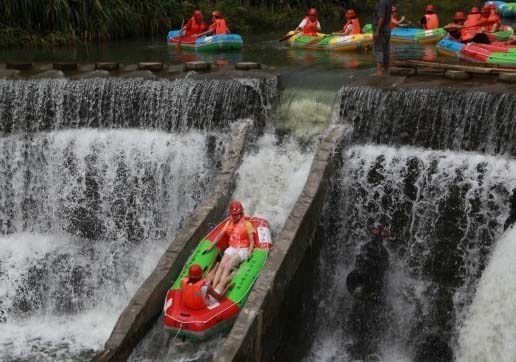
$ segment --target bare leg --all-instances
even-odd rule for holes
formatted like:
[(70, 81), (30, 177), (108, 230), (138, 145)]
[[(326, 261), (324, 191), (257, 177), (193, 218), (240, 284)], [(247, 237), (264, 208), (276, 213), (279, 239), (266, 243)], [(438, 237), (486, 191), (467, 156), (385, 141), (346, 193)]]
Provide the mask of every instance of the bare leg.
[(376, 66), (376, 75), (379, 76), (383, 76), (384, 74), (384, 68), (382, 63), (377, 63)]
[(218, 268), (219, 264), (218, 261), (213, 268), (210, 271), (207, 276), (206, 281), (208, 284), (213, 286), (213, 282), (215, 275), (216, 272)]
[(229, 276), (227, 278), (223, 279), (222, 280), (219, 284), (214, 287), (217, 291), (222, 292), (227, 286), (231, 281), (233, 277)]
[(224, 270), (226, 266), (231, 258), (229, 255), (225, 254), (224, 254), (221, 261), (216, 270), (212, 284), (212, 286), (214, 286), (220, 283), (223, 273)]
[(219, 283), (223, 280), (227, 279), (229, 277), (231, 272), (233, 268), (240, 264), (240, 258), (238, 255), (234, 255), (228, 261), (222, 272), (221, 278), (219, 279)]

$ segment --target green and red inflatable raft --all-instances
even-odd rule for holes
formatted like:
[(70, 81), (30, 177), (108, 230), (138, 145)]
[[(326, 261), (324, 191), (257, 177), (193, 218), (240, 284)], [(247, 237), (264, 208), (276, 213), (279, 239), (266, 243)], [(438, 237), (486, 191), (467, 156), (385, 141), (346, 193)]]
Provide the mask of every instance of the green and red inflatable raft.
[(186, 307), (182, 301), (181, 280), (188, 276), (188, 270), (192, 264), (198, 264), (202, 267), (205, 277), (217, 260), (217, 255), (228, 247), (228, 238), (225, 234), (217, 247), (210, 252), (205, 252), (215, 238), (222, 230), (225, 224), (229, 219), (224, 220), (207, 235), (199, 244), (183, 268), (181, 273), (167, 293), (164, 306), (164, 326), (172, 332), (175, 336), (195, 341), (200, 341), (208, 339), (217, 334), (228, 330), (232, 325), (246, 301), (254, 283), (264, 266), (272, 243), (269, 223), (264, 219), (253, 217), (248, 220), (253, 224), (255, 231), (254, 237), (255, 247), (251, 256), (238, 267), (232, 278), (233, 289), (229, 290), (224, 299), (201, 310), (193, 310)]

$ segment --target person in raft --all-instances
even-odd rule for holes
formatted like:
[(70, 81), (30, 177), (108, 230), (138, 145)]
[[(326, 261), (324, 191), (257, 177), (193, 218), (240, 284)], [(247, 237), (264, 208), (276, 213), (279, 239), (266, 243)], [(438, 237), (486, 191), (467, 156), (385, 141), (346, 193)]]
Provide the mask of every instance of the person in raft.
[(301, 32), (307, 36), (318, 36), (318, 34), (321, 30), (321, 26), (318, 20), (318, 13), (316, 8), (310, 8), (307, 13), (307, 15), (300, 23), (296, 29), (296, 32)]
[(428, 6), (427, 4), (425, 11), (425, 15), (421, 18), (420, 22), (424, 29), (427, 30), (431, 30), (439, 28), (439, 19), (436, 13), (435, 6), (431, 4), (429, 4)]
[(216, 10), (212, 12), (211, 17), (212, 22), (207, 31), (204, 32), (197, 35), (197, 37), (200, 37), (208, 35), (225, 35), (230, 33), (230, 31), (228, 27), (221, 11)]
[(453, 18), (453, 23), (451, 23), (445, 26), (444, 29), (447, 30), (450, 38), (457, 41), (461, 41), (462, 37), (462, 33), (461, 29), (464, 28), (464, 24), (466, 20), (465, 14), (464, 13), (459, 11), (460, 12), (456, 12)]
[(187, 22), (181, 30), (185, 32), (184, 37), (189, 37), (194, 36), (200, 34), (205, 31), (207, 27), (203, 19), (203, 16), (201, 11), (199, 10), (195, 10), (192, 16)]
[(341, 32), (336, 32), (332, 34), (336, 35), (341, 35), (343, 36), (360, 34), (361, 32), (361, 28), (359, 20), (356, 13), (354, 9), (350, 9), (346, 11), (345, 16), (347, 22), (346, 23), (343, 28)]
[(398, 19), (398, 14), (396, 6), (392, 6), (391, 21), (391, 26), (390, 24), (391, 30), (397, 27), (401, 24), (405, 22), (405, 20), (406, 20), (404, 16), (401, 17), (401, 19)]
[(214, 274), (218, 268), (218, 264), (211, 270), (206, 279), (202, 279), (203, 273), (201, 266), (197, 264), (194, 264), (189, 267), (188, 277), (181, 279), (181, 287), (183, 291), (183, 302), (186, 307), (195, 310), (200, 310), (217, 303), (224, 298), (226, 294), (232, 287), (229, 283), (231, 278), (227, 278), (221, 281), (218, 285), (212, 286)]
[(249, 258), (253, 251), (255, 246), (254, 235), (255, 230), (251, 222), (245, 217), (243, 207), (241, 203), (237, 201), (233, 201), (229, 205), (230, 220), (227, 221), (222, 230), (215, 238), (212, 245), (206, 251), (212, 251), (225, 234), (229, 237), (229, 247), (225, 250), (219, 267), (214, 277), (212, 285), (216, 285), (230, 276), (231, 270), (237, 266), (242, 262)]

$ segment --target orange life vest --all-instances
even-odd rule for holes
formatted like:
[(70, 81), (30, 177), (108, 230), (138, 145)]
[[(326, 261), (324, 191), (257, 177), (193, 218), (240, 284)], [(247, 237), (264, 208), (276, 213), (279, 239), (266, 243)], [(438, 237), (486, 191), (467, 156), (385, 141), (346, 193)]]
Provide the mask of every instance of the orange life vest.
[(316, 18), (317, 19), (313, 22), (311, 21), (309, 17), (305, 17), (306, 23), (303, 29), (303, 33), (304, 35), (313, 36), (317, 36), (318, 34), (318, 19)]
[(228, 28), (224, 19), (216, 19), (210, 26), (210, 30), (212, 30), (214, 31), (214, 35), (224, 35), (229, 33)]
[(205, 31), (206, 30), (206, 26), (204, 22), (202, 20), (199, 24), (193, 17), (188, 20), (188, 21), (186, 25), (186, 32), (185, 36), (187, 37), (199, 34)]
[(391, 15), (391, 19), (390, 28), (391, 30), (395, 28), (396, 28), (397, 24), (392, 21), (394, 21), (398, 22), (398, 21), (397, 17), (393, 15), (392, 17)]
[(201, 289), (204, 285), (205, 281), (201, 279), (197, 282), (192, 284), (188, 282), (189, 278), (183, 278), (181, 282), (181, 286), (183, 290), (183, 302), (185, 306), (189, 308), (194, 310), (198, 310), (206, 308), (206, 302)]
[(502, 25), (500, 17), (495, 13), (497, 12), (492, 12), (490, 16), (488, 17), (487, 22), (490, 24), (488, 25), (487, 25), (490, 30), (496, 25), (497, 25), (499, 29)]
[(361, 28), (359, 20), (356, 18), (354, 19), (352, 19), (345, 24), (343, 28), (343, 32), (346, 32), (349, 26), (352, 25), (353, 25), (353, 29), (351, 33), (348, 35), (353, 35), (360, 34), (361, 32)]
[(247, 227), (247, 223), (249, 222), (245, 217), (241, 217), (237, 224), (234, 224), (232, 220), (228, 221), (225, 226), (225, 231), (229, 237), (229, 246), (236, 248), (247, 248), (250, 246), (249, 233)]
[(424, 26), (425, 30), (431, 30), (439, 28), (439, 20), (437, 15), (435, 14), (425, 14), (426, 22), (426, 23)]
[(479, 28), (477, 25), (479, 24), (481, 17), (481, 15), (479, 14), (469, 14), (465, 22), (464, 26), (469, 28), (471, 30), (478, 30)]

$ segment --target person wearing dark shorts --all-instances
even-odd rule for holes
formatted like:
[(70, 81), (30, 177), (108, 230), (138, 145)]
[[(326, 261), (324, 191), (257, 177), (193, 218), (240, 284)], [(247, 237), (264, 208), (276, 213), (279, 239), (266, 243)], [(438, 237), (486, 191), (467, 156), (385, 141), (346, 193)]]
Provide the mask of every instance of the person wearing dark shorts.
[(388, 70), (390, 59), (390, 42), (391, 34), (390, 23), (393, 0), (376, 0), (375, 12), (373, 21), (374, 39), (374, 53), (376, 60), (376, 75), (380, 76), (384, 75), (384, 72)]

